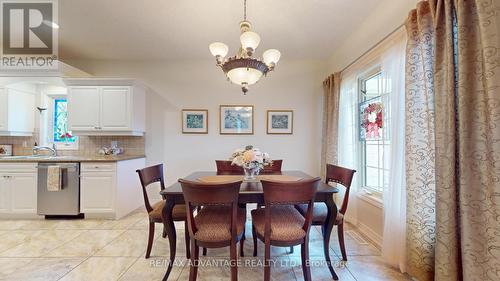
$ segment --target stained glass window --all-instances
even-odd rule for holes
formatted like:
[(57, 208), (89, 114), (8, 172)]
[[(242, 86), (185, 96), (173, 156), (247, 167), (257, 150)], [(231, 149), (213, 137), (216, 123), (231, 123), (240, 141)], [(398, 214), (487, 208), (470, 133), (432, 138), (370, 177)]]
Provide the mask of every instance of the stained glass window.
[(54, 99), (54, 126), (53, 130), (54, 134), (54, 143), (73, 143), (76, 141), (76, 137), (72, 135), (71, 131), (68, 130), (67, 119), (68, 114), (67, 113), (67, 99)]

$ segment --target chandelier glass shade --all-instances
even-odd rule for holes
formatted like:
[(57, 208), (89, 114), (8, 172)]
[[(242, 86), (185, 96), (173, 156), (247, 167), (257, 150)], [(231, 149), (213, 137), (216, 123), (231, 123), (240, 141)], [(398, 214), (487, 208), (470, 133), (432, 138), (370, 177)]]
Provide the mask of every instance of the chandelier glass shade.
[(236, 55), (225, 59), (229, 49), (226, 44), (219, 42), (215, 42), (209, 45), (209, 49), (212, 55), (216, 58), (217, 66), (221, 67), (228, 80), (232, 83), (240, 86), (245, 94), (248, 90), (248, 86), (257, 83), (261, 78), (274, 69), (281, 56), (280, 52), (275, 49), (271, 49), (264, 51), (262, 59), (252, 57), (255, 51), (259, 45), (261, 40), (260, 36), (255, 32), (251, 31), (251, 23), (246, 20), (246, 0), (244, 2), (244, 20), (240, 24), (240, 29), (241, 33), (240, 38), (241, 47)]

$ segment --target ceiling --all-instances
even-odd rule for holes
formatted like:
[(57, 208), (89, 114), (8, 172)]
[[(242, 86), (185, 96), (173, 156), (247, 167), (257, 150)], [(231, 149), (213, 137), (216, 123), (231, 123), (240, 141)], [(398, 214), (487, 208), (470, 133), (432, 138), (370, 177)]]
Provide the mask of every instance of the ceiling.
[[(126, 0), (59, 0), (59, 54), (62, 59), (166, 60), (205, 59), (211, 57), (207, 45), (217, 40), (226, 43), (230, 48), (229, 55), (234, 54), (239, 46), (239, 24), (243, 16), (243, 0), (142, 0), (136, 1)], [(356, 28), (382, 0), (248, 0), (248, 20), (253, 23), (253, 28), (261, 37), (261, 44), (257, 50), (257, 56), (270, 47), (278, 49), (282, 52), (282, 57), (290, 59), (321, 59), (330, 56), (334, 51)]]

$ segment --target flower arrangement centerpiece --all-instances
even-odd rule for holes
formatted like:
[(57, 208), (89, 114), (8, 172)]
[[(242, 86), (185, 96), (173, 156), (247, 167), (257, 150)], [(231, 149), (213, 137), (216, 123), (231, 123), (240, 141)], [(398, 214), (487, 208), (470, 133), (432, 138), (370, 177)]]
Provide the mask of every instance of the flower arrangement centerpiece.
[(272, 165), (272, 161), (270, 158), (268, 153), (261, 152), (258, 148), (253, 147), (252, 145), (248, 145), (243, 149), (237, 149), (232, 155), (230, 159), (232, 161), (232, 165), (236, 165), (242, 167), (245, 173), (245, 180), (255, 180), (261, 169), (263, 169), (265, 166)]

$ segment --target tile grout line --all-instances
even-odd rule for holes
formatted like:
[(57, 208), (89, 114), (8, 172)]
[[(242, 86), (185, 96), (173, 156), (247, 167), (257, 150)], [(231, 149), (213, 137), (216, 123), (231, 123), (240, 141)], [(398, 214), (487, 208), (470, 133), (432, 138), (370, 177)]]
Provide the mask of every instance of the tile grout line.
[[(63, 278), (78, 267), (86, 261), (90, 259), (92, 257), (97, 257), (93, 255), (98, 252), (97, 251), (91, 255), (87, 256), (83, 261), (69, 271), (60, 278), (57, 280), (61, 280)], [(125, 232), (127, 230), (123, 230), (123, 232), (113, 239), (107, 244), (102, 247), (101, 249), (105, 247), (115, 240)], [(68, 243), (71, 241), (72, 241), (77, 238), (77, 237), (81, 235), (81, 234), (71, 240), (67, 242)], [(67, 243), (65, 243), (64, 244), (58, 247), (56, 248), (59, 248), (60, 247)], [(86, 232), (81, 233), (83, 234), (84, 233)], [(87, 232), (89, 231), (88, 229)], [(101, 228), (100, 230), (102, 230)], [(53, 248), (52, 250), (54, 250)], [(128, 269), (127, 270), (128, 272)]]
[(118, 281), (119, 280), (130, 270), (130, 268), (142, 257), (140, 256), (138, 257), (131, 263), (129, 267), (125, 268), (127, 269), (123, 271), (124, 272), (120, 274), (116, 280)]
[(80, 263), (70, 270), (65, 274), (58, 279), (56, 280), (60, 280), (62, 279), (66, 276), (71, 272), (77, 268), (91, 257), (89, 256), (85, 258), (80, 262)]

